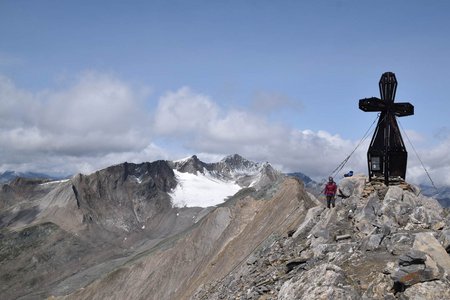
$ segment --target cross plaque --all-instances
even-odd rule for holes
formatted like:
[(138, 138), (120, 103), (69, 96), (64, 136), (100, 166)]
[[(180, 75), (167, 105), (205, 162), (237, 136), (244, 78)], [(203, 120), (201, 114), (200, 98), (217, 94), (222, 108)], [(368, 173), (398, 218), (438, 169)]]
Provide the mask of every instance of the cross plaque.
[(399, 176), (405, 180), (407, 161), (407, 152), (397, 122), (396, 117), (408, 116), (414, 114), (414, 106), (408, 102), (400, 103), (394, 103), (397, 86), (397, 81), (394, 73), (390, 72), (385, 72), (381, 77), (379, 84), (381, 99), (374, 97), (359, 100), (359, 108), (366, 112), (381, 112), (378, 122), (367, 153), (369, 174), (369, 180), (375, 177), (384, 177), (385, 184), (389, 185), (390, 178)]

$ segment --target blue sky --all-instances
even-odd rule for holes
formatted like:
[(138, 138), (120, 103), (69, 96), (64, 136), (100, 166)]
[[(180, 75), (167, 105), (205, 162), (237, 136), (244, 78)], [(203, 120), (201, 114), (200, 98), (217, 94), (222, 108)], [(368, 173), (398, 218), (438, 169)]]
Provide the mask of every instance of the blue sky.
[[(400, 120), (431, 174), (442, 184), (450, 184), (448, 149), (450, 145), (450, 126), (448, 121), (450, 76), (450, 3), (446, 1), (119, 1), (0, 1), (0, 113), (3, 119), (0, 129), (1, 153), (0, 169), (34, 169), (56, 173), (88, 172), (125, 160), (137, 162), (158, 159), (175, 159), (195, 153), (207, 160), (215, 160), (224, 155), (237, 152), (251, 159), (271, 162), (284, 171), (300, 170), (315, 177), (326, 176), (351, 151), (377, 115), (358, 110), (358, 99), (378, 95), (378, 80), (384, 71), (395, 71), (399, 83), (396, 100), (413, 102), (417, 114)], [(424, 173), (407, 141), (410, 152), (409, 177), (416, 182), (425, 180)], [(348, 167), (365, 173), (365, 144)]]

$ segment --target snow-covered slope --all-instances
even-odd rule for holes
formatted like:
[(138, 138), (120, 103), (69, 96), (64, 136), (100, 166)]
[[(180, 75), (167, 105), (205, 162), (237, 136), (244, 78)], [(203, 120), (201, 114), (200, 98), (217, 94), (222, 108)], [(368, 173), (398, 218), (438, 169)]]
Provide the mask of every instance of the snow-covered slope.
[(228, 197), (233, 195), (242, 188), (236, 182), (223, 180), (213, 177), (210, 173), (204, 174), (200, 173), (197, 175), (186, 172), (184, 173), (174, 170), (178, 184), (171, 194), (173, 207), (203, 207), (214, 206), (220, 204)]
[(176, 207), (205, 207), (218, 205), (244, 187), (250, 187), (259, 188), (276, 180), (283, 175), (272, 168), (269, 163), (260, 164), (248, 160), (236, 154), (225, 157), (221, 161), (214, 163), (207, 163), (200, 161), (196, 155), (180, 160), (174, 161), (170, 163), (174, 171), (178, 183), (176, 187), (170, 194), (172, 198), (172, 205)]

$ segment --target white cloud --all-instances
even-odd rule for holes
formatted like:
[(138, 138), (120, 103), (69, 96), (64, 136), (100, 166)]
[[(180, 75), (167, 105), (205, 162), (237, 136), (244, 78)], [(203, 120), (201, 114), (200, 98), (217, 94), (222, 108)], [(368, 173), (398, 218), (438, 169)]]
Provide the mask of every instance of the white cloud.
[[(17, 88), (12, 81), (5, 77), (0, 77), (0, 144), (2, 145), (0, 163), (2, 169), (9, 167), (12, 160), (26, 165), (30, 162), (40, 160), (44, 157), (52, 156), (54, 161), (59, 157), (71, 157), (75, 159), (87, 160), (105, 156), (112, 153), (142, 153), (147, 148), (151, 141), (150, 115), (145, 108), (145, 94), (111, 75), (92, 72), (88, 72), (81, 75), (74, 84), (63, 90), (48, 90), (37, 93), (31, 93)], [(70, 167), (62, 163), (61, 168), (71, 171)]]
[[(261, 161), (268, 161), (288, 172), (293, 171), (301, 171), (317, 179), (324, 178), (338, 166), (355, 148), (359, 142), (344, 139), (339, 136), (323, 131), (300, 130), (291, 128), (272, 122), (260, 112), (231, 109), (226, 111), (221, 109), (213, 100), (204, 95), (198, 94), (186, 87), (175, 92), (169, 93), (160, 99), (159, 108), (156, 116), (158, 123), (156, 127), (160, 129), (159, 133), (167, 138), (173, 137), (186, 147), (186, 154), (201, 153), (208, 160), (212, 160), (227, 154), (238, 153), (250, 159)], [(437, 183), (442, 184), (450, 184), (450, 175), (448, 171), (450, 164), (448, 151), (450, 143), (446, 142), (430, 150), (421, 150), (421, 156), (426, 158), (429, 170)], [(360, 173), (367, 173), (367, 166), (366, 155), (371, 135), (357, 149), (337, 176), (341, 176), (350, 170)], [(409, 153), (409, 164), (407, 180), (413, 182), (423, 182), (427, 180), (425, 172), (416, 159), (413, 150), (407, 145)], [(413, 143), (419, 143), (424, 141), (423, 136), (417, 132), (407, 130), (407, 134)]]
[(450, 186), (450, 151), (449, 153), (450, 145), (450, 137), (434, 148), (428, 149), (421, 149), (417, 150), (418, 158), (413, 150), (409, 150), (409, 162), (408, 173), (407, 175), (413, 183), (425, 183), (431, 186), (431, 183), (425, 171), (427, 170), (431, 178), (436, 185), (441, 186), (443, 185)]
[(421, 143), (426, 141), (426, 138), (420, 133), (416, 131), (412, 130), (406, 130), (401, 132), (405, 134), (405, 135), (403, 138), (406, 145), (407, 146), (409, 145), (409, 141), (412, 143), (416, 144)]
[[(309, 130), (301, 131), (293, 129), (271, 122), (261, 114), (247, 111), (233, 109), (226, 111), (221, 111), (218, 105), (205, 95), (198, 94), (185, 86), (176, 92), (171, 92), (161, 98), (155, 116), (155, 127), (160, 135), (172, 136), (185, 145), (192, 153), (203, 153), (207, 157), (216, 157), (217, 152), (223, 154), (238, 153), (252, 159), (269, 162), (282, 166), (285, 171), (291, 171), (300, 170), (312, 176), (322, 176), (336, 167), (355, 146), (354, 142), (344, 140), (339, 135), (332, 135), (324, 131), (314, 132)], [(356, 167), (366, 166), (361, 159), (354, 159), (353, 161)]]
[(218, 108), (216, 104), (211, 101), (208, 97), (201, 94), (194, 93), (189, 87), (184, 87), (175, 92), (169, 92), (163, 96), (161, 98), (155, 114), (154, 128), (156, 133), (164, 135), (167, 134), (172, 135), (170, 134), (180, 135), (201, 130), (205, 130), (217, 117)]
[[(111, 75), (89, 72), (81, 75), (75, 83), (64, 89), (33, 93), (19, 89), (6, 77), (0, 77), (0, 170), (12, 169), (20, 171), (38, 171), (63, 174), (79, 172), (88, 173), (107, 166), (127, 161), (136, 163), (161, 159), (175, 159), (195, 153), (209, 161), (216, 161), (228, 154), (237, 153), (255, 161), (267, 161), (287, 172), (300, 171), (317, 179), (324, 178), (340, 164), (353, 150), (358, 142), (345, 139), (338, 135), (323, 131), (300, 130), (275, 122), (262, 110), (224, 109), (208, 96), (194, 91), (188, 87), (166, 93), (160, 97), (155, 108), (148, 107), (148, 94)], [(446, 139), (439, 145), (430, 149), (420, 148), (419, 153), (436, 184), (450, 184), (450, 139)], [(366, 152), (370, 138), (356, 151), (338, 176), (349, 170), (367, 173)], [(407, 180), (414, 182), (426, 182), (426, 175), (411, 149), (407, 145), (409, 156)], [(424, 141), (420, 133), (407, 131), (413, 142)], [(268, 101), (267, 108), (275, 103)]]

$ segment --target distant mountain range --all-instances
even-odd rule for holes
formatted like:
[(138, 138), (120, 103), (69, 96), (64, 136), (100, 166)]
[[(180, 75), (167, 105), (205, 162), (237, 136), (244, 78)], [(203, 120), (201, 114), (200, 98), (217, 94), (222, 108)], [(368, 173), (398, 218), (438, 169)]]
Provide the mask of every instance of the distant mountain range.
[(169, 165), (174, 171), (178, 184), (171, 194), (172, 200), (174, 205), (179, 206), (193, 207), (197, 206), (204, 207), (216, 205), (222, 203), (224, 198), (231, 196), (242, 188), (260, 188), (278, 179), (284, 175), (277, 171), (268, 163), (263, 164), (250, 161), (236, 154), (225, 157), (220, 162), (210, 163), (201, 162), (196, 155), (181, 160), (173, 161), (168, 161)]
[[(216, 177), (228, 182), (236, 181), (236, 187), (243, 186), (251, 186), (253, 181), (262, 179), (255, 177), (263, 175), (259, 171), (265, 170), (266, 181), (275, 178), (279, 172), (275, 170), (268, 164), (256, 163), (248, 160), (237, 154), (233, 154), (226, 157), (219, 162), (213, 163), (205, 163), (199, 160), (196, 155), (183, 159), (175, 161), (167, 161), (173, 169), (185, 174), (201, 175), (197, 178), (205, 178), (204, 184), (211, 183), (211, 180), (208, 181), (207, 177), (212, 178)], [(0, 184), (8, 183), (17, 178), (35, 179), (52, 181), (70, 178), (70, 176), (54, 176), (43, 173), (35, 172), (20, 172), (8, 170), (0, 173)], [(419, 186), (423, 195), (437, 199), (440, 204), (444, 207), (450, 207), (450, 186), (444, 186), (437, 189), (432, 186), (421, 184)], [(295, 177), (303, 181), (307, 190), (314, 195), (318, 195), (322, 189), (322, 184), (317, 182), (307, 175), (301, 172), (286, 173), (287, 176)], [(210, 188), (218, 189), (218, 185), (211, 185)], [(260, 185), (265, 183), (261, 180)], [(236, 191), (241, 188), (235, 188)], [(192, 187), (192, 183), (188, 185)]]
[(8, 183), (17, 178), (22, 177), (20, 178), (35, 179), (42, 179), (57, 180), (62, 179), (67, 177), (61, 177), (53, 176), (46, 174), (42, 173), (30, 172), (20, 172), (12, 171), (8, 170), (1, 173), (0, 174), (0, 184)]
[(444, 207), (450, 207), (450, 187), (440, 187), (436, 189), (436, 188), (431, 186), (425, 185), (420, 185), (420, 188), (423, 194), (426, 196), (434, 198)]

